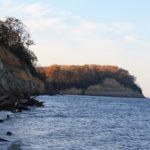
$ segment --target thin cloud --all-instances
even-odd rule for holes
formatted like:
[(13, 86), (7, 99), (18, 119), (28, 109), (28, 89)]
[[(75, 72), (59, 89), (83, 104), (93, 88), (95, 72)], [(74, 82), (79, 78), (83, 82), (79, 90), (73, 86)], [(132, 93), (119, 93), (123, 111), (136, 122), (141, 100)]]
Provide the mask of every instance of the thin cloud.
[(61, 23), (62, 18), (56, 17), (52, 17), (47, 19), (42, 19), (30, 20), (26, 21), (26, 24), (28, 24), (28, 27), (33, 31), (44, 30), (51, 29), (55, 29), (57, 25)]
[[(135, 27), (130, 23), (126, 22), (122, 22), (110, 23), (110, 24), (102, 22), (96, 22), (82, 19), (82, 17), (78, 16), (76, 16), (69, 11), (63, 10), (59, 10), (49, 5), (46, 5), (42, 3), (37, 3), (25, 4), (19, 5), (21, 6), (12, 6), (12, 2), (9, 0), (7, 0), (4, 5), (8, 7), (11, 3), (11, 7), (13, 7), (13, 13), (19, 13), (25, 16), (27, 16), (25, 20), (30, 29), (34, 31), (39, 30), (52, 30), (58, 32), (64, 32), (68, 34), (73, 35), (76, 37), (82, 36), (92, 36), (100, 34), (98, 35), (101, 37), (106, 34), (107, 34), (108, 39), (114, 35), (121, 35), (131, 33), (135, 31)], [(131, 37), (126, 37), (124, 38), (131, 41)], [(31, 14), (29, 15), (26, 14)]]
[(124, 37), (124, 41), (127, 43), (133, 43), (137, 42), (138, 39), (137, 36), (133, 35), (125, 35)]
[(2, 6), (2, 7), (7, 9), (11, 7), (12, 5), (12, 0), (5, 0)]
[(130, 24), (132, 23), (124, 22), (116, 22), (118, 23), (113, 23), (112, 26), (114, 29), (114, 31), (117, 31), (117, 33), (122, 34), (123, 33), (130, 32), (134, 32), (136, 30), (134, 26), (135, 25)]
[(34, 4), (26, 5), (22, 6), (22, 10), (26, 13), (30, 13), (32, 15), (41, 15), (39, 16), (47, 15), (53, 11), (54, 11), (54, 8), (50, 6), (48, 6), (38, 3), (32, 3)]
[(99, 30), (104, 32), (109, 31), (110, 31), (109, 27), (104, 23), (101, 23), (97, 22), (99, 23), (95, 22), (87, 21), (83, 21), (82, 23), (81, 21), (80, 28), (81, 28), (85, 30)]

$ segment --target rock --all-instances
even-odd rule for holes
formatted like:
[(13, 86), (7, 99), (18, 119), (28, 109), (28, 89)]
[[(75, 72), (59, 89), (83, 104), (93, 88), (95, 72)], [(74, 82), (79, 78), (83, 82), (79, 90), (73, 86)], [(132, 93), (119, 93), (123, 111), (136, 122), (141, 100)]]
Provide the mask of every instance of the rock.
[(0, 120), (0, 123), (3, 123), (4, 121), (5, 120)]
[(17, 111), (18, 109), (18, 112), (22, 112), (22, 110), (27, 110), (25, 111), (30, 110), (27, 106), (23, 105), (18, 105), (16, 108)]
[[(20, 98), (16, 97), (19, 96), (21, 93), (18, 95), (10, 97), (8, 98), (10, 99), (3, 99), (2, 101), (2, 98), (6, 98), (6, 96), (2, 97), (0, 101), (0, 110), (4, 110), (14, 112), (12, 113), (21, 112), (24, 110), (26, 111), (29, 110), (31, 109), (27, 107), (30, 106), (43, 107), (43, 105), (44, 107), (43, 102), (39, 102), (39, 101), (33, 98), (28, 97), (30, 96), (26, 97), (26, 99), (22, 96), (24, 98)], [(11, 116), (7, 115), (7, 119), (8, 118)]]
[(45, 106), (42, 104), (45, 102), (39, 102), (39, 101), (32, 98), (29, 98), (27, 102), (24, 104), (28, 106), (34, 106), (41, 107)]
[(7, 140), (0, 138), (0, 142), (7, 142), (9, 140)]
[(11, 118), (9, 117), (11, 116), (7, 114), (7, 119)]
[[(0, 106), (0, 110), (5, 110), (10, 111), (14, 113), (15, 112), (21, 112), (23, 110), (31, 110), (24, 104), (22, 104), (21, 100), (17, 101), (19, 100), (3, 100), (2, 102), (1, 100)], [(11, 116), (7, 115), (7, 119), (8, 118)]]
[(5, 133), (9, 136), (13, 135), (12, 132), (7, 131), (9, 132)]

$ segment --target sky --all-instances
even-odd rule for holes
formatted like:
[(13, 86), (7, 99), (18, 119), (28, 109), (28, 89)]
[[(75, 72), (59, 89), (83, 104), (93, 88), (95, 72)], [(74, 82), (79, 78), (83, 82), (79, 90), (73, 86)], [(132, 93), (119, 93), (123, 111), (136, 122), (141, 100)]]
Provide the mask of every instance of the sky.
[(23, 0), (0, 0), (0, 19), (4, 19), (7, 17), (14, 17), (20, 19), (26, 26), (36, 44), (32, 47), (31, 47), (38, 58), (38, 66), (48, 66), (54, 64), (70, 64), (79, 65), (88, 64), (111, 65), (115, 65), (128, 70), (131, 74), (135, 76), (137, 80), (136, 82), (143, 90), (144, 96), (150, 97), (150, 56), (150, 8), (149, 10), (150, 0)]

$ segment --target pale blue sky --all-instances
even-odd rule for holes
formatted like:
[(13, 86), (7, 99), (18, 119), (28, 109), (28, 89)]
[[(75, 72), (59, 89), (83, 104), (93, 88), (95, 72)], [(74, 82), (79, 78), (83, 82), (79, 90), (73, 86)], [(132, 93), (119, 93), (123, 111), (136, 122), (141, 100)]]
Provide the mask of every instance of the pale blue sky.
[(137, 82), (142, 88), (145, 95), (150, 97), (150, 82), (149, 78), (150, 74), (150, 58), (149, 60), (150, 52), (150, 1), (148, 0), (25, 0), (27, 1), (19, 0), (0, 0), (0, 18), (2, 19), (8, 16), (12, 16), (21, 19), (27, 26), (36, 44), (33, 48), (36, 55), (37, 55), (40, 65), (63, 64), (90, 64), (115, 65), (127, 69), (129, 72), (137, 77)]

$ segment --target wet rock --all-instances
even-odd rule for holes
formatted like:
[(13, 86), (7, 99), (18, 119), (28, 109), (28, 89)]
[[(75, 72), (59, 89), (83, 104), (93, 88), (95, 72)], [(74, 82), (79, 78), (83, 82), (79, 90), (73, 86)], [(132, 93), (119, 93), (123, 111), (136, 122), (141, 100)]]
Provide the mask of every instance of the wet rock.
[(28, 111), (26, 110), (30, 110), (27, 106), (23, 105), (18, 105), (16, 108), (17, 112), (22, 112), (23, 110)]
[(33, 98), (29, 98), (27, 102), (24, 104), (28, 106), (34, 106), (41, 107), (45, 106), (42, 104), (45, 102), (40, 102), (37, 100)]
[(5, 120), (0, 120), (0, 123), (3, 123), (4, 121)]
[[(31, 109), (27, 107), (30, 106), (43, 107), (43, 105), (44, 107), (43, 102), (39, 102), (39, 101), (33, 98), (28, 97), (30, 96), (26, 97), (26, 100), (22, 95), (22, 98), (19, 98), (17, 97), (18, 95), (16, 97), (12, 97), (6, 96), (1, 97), (0, 102), (0, 110), (4, 110), (13, 112), (14, 113), (18, 112), (27, 111)], [(9, 116), (6, 117), (9, 118)]]
[(2, 138), (0, 138), (0, 142), (6, 142), (9, 141)]
[(7, 119), (11, 118), (9, 117), (11, 116), (7, 114)]
[(8, 131), (6, 134), (9, 136), (13, 135), (12, 132)]

